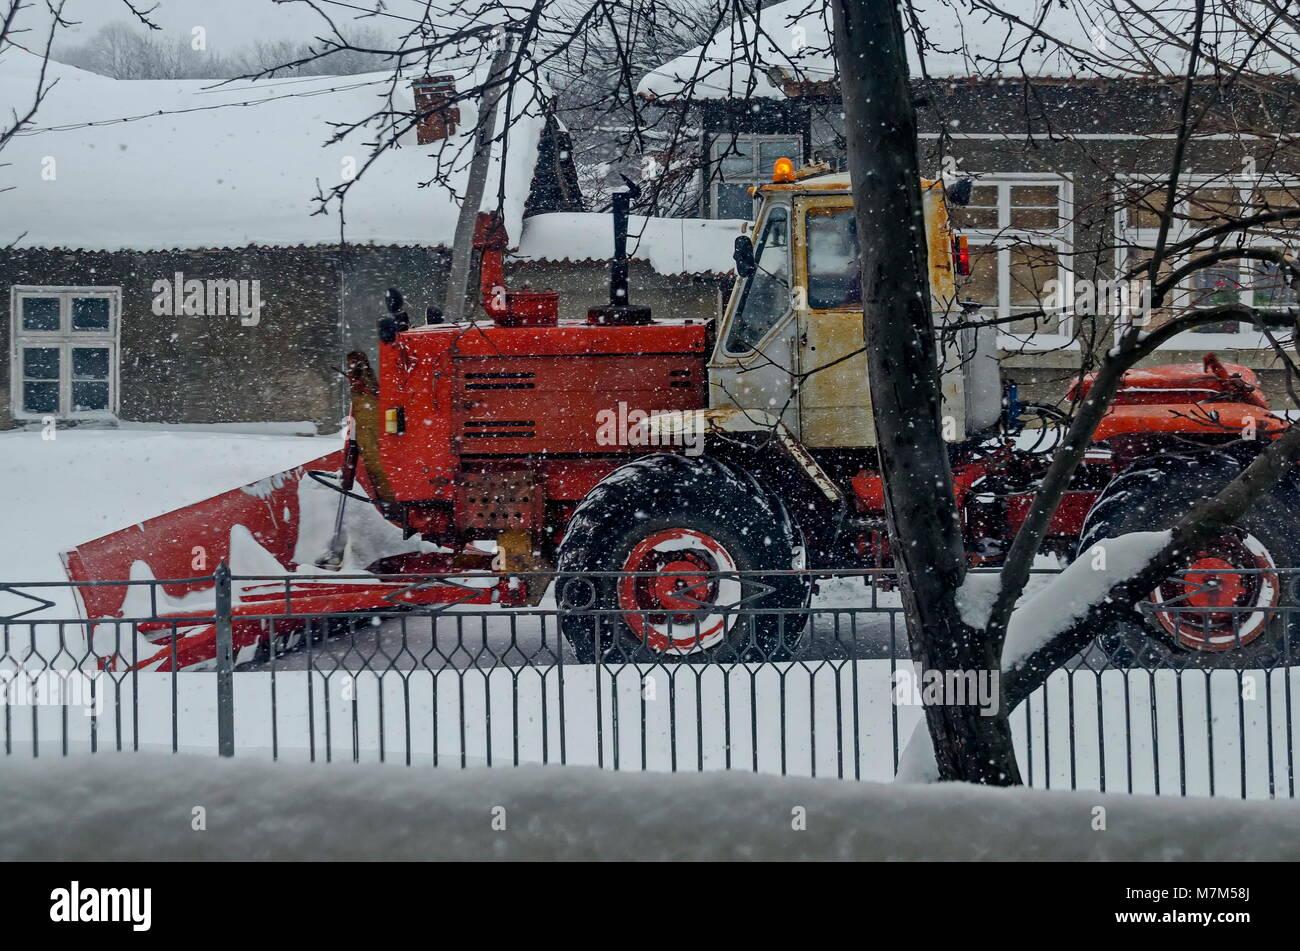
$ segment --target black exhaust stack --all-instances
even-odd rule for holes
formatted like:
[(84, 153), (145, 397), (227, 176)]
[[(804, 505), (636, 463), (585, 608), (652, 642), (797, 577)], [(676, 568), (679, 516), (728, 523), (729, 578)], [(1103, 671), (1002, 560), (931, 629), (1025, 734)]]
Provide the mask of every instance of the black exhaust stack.
[(614, 257), (611, 263), (610, 301), (608, 305), (589, 309), (588, 320), (589, 324), (612, 325), (641, 325), (650, 323), (652, 319), (650, 307), (632, 305), (629, 301), (629, 259), (627, 255), (628, 218), (631, 202), (640, 196), (640, 188), (625, 175), (621, 175), (627, 187), (613, 195)]

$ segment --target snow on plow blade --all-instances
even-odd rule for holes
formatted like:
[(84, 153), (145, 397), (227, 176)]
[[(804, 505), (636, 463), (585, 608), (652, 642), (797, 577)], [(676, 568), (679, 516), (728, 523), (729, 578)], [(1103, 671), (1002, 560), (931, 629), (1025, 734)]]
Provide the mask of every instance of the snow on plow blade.
[[(332, 534), (338, 494), (309, 475), (314, 471), (337, 473), (343, 462), (341, 451), (81, 544), (61, 556), (87, 625), (88, 645), (102, 668), (164, 671), (209, 667), (216, 659), (214, 568), (224, 561), (232, 571), (232, 635), (236, 660), (249, 659), (260, 643), (271, 637), (291, 636), (328, 615), (371, 611), (387, 612), (418, 605), (493, 602), (503, 587), (490, 577), (430, 579), (422, 573), (452, 571), (450, 554), (433, 551), (417, 540), (407, 540), (370, 505), (354, 501), (347, 506), (348, 549), (340, 574), (322, 573), (315, 565)], [(419, 571), (422, 575), (376, 575), (374, 570)]]

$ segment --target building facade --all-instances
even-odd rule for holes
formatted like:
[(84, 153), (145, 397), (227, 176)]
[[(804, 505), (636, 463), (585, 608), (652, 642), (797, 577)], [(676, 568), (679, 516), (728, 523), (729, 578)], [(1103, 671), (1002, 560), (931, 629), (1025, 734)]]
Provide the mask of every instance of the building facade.
[[(930, 57), (923, 80), (913, 81), (921, 174), (946, 181), (973, 179), (971, 203), (954, 211), (955, 224), (970, 241), (972, 272), (958, 291), (962, 300), (980, 303), (985, 317), (998, 319), (1004, 370), (1035, 398), (1058, 399), (1090, 358), (1108, 349), (1118, 329), (1134, 318), (1154, 326), (1178, 309), (1238, 302), (1274, 313), (1296, 306), (1296, 295), (1276, 266), (1241, 259), (1196, 274), (1178, 286), (1163, 309), (1144, 308), (1142, 285), (1118, 287), (1115, 280), (1153, 248), (1165, 199), (1161, 191), (1171, 165), (1183, 87), (1180, 76), (1073, 76), (1048, 61), (1020, 64), (1031, 72), (1005, 76), (973, 75), (971, 51), (980, 49), (981, 36), (972, 30), (960, 54)], [(761, 30), (750, 20), (645, 76), (638, 89), (646, 100), (677, 112), (700, 133), (694, 147), (699, 167), (699, 215), (732, 217), (755, 207), (751, 186), (770, 180), (773, 161), (781, 157), (843, 169), (846, 157), (841, 105), (824, 11), (797, 0), (763, 7)], [(1190, 114), (1201, 117), (1184, 157), (1169, 242), (1270, 209), (1300, 206), (1300, 151), (1287, 144), (1300, 125), (1300, 82), (1284, 71), (1232, 86), (1211, 75), (1194, 83)], [(1281, 365), (1266, 336), (1250, 325), (1228, 321), (1176, 336), (1147, 362), (1192, 362), (1208, 351), (1258, 371), (1275, 405), (1290, 405)], [(1233, 236), (1234, 243), (1280, 250), (1300, 248), (1295, 219)], [(1084, 289), (1106, 297), (1088, 305)], [(1161, 276), (1186, 260), (1175, 258)]]
[[(341, 372), (344, 354), (357, 349), (375, 359), (377, 319), (383, 315), (386, 289), (400, 288), (417, 325), (429, 306), (442, 307), (451, 253), (447, 248), (328, 247), (256, 248), (154, 252), (29, 249), (0, 251), (0, 338), (10, 358), (0, 368), (0, 426), (57, 424), (294, 422), (321, 432), (334, 431), (348, 412)], [(658, 314), (707, 320), (716, 314), (729, 279), (725, 269), (678, 271), (637, 258), (630, 265), (631, 298)], [(517, 255), (506, 264), (507, 285), (557, 290), (562, 318), (583, 318), (590, 307), (608, 302), (608, 261), (535, 258)], [(608, 216), (589, 214), (589, 227), (607, 226)]]
[[(305, 430), (333, 431), (348, 413), (342, 369), (349, 351), (376, 352), (375, 325), (389, 287), (403, 290), (414, 322), (442, 304), (469, 163), (473, 103), (451, 101), (474, 75), (421, 76), (396, 92), (420, 122), (394, 131), (397, 147), (379, 155), (368, 174), (354, 178), (367, 156), (360, 143), (322, 144), (335, 120), (368, 115), (392, 77), (303, 80), (289, 97), (253, 86), (227, 93), (203, 81), (121, 82), (50, 62), (52, 86), (38, 113), (42, 124), (7, 142), (0, 172), (0, 425), (297, 422)], [(495, 183), (483, 205), (501, 215), (513, 249), (505, 280), (560, 291), (562, 315), (575, 317), (608, 300), (608, 259), (614, 249), (610, 215), (584, 214), (568, 135), (545, 108), (531, 106), (520, 90), (507, 144), (495, 142), (485, 164)], [(661, 312), (712, 316), (729, 263), (729, 236), (719, 257), (667, 253), (687, 241), (662, 222), (640, 220), (632, 246), (632, 294)], [(0, 60), (0, 92), (19, 102), (40, 74), (41, 58), (16, 51)], [(350, 183), (345, 204), (315, 201), (333, 183)]]

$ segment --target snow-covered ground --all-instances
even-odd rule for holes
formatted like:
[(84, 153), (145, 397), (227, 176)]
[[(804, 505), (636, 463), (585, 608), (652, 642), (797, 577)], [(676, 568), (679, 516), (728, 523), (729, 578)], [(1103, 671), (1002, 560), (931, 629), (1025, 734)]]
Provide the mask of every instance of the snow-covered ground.
[[(341, 435), (313, 437), (240, 433), (196, 427), (116, 430), (76, 429), (59, 430), (53, 439), (44, 439), (39, 431), (0, 431), (0, 521), (6, 543), (0, 547), (0, 583), (67, 580), (58, 554), (78, 544), (316, 458), (342, 446)], [(64, 619), (77, 616), (67, 589), (44, 593), (57, 603), (51, 613)]]
[[(446, 764), (566, 763), (652, 770), (743, 768), (765, 772), (887, 780), (893, 773), (895, 739), (909, 736), (920, 709), (893, 703), (893, 676), (907, 647), (896, 593), (873, 592), (858, 579), (836, 579), (818, 597), (812, 650), (799, 662), (777, 665), (576, 666), (557, 635), (549, 598), (537, 609), (409, 614), (267, 664), (242, 668), (235, 683), (236, 744), (239, 756), (404, 761)], [(1058, 674), (1043, 695), (1013, 718), (1026, 771), (1034, 784), (1263, 797), (1292, 794), (1296, 770), (1287, 731), (1289, 702), (1300, 690), (1299, 668), (1268, 673), (1224, 671), (1185, 679), (1166, 671)], [(339, 438), (186, 430), (70, 430), (47, 442), (36, 432), (0, 433), (0, 518), (8, 543), (0, 552), (0, 582), (64, 580), (58, 552), (86, 540), (320, 456), (338, 446)], [(56, 754), (87, 749), (216, 750), (215, 681), (210, 673), (101, 679), (97, 689), (104, 706), (94, 719), (66, 706), (12, 707), (0, 735), (16, 754)], [(20, 656), (27, 638), (58, 634), (56, 625), (11, 624), (7, 629), (10, 651)], [(70, 597), (55, 595), (54, 617), (76, 616)]]
[[(305, 437), (262, 432), (232, 432), (226, 427), (151, 427), (115, 430), (61, 429), (51, 441), (34, 431), (0, 432), (0, 519), (8, 542), (0, 551), (0, 583), (66, 581), (59, 553), (86, 541), (311, 460), (340, 447), (341, 436)], [(466, 666), (508, 654), (516, 659), (546, 648), (546, 629), (535, 618), (502, 611), (499, 617), (470, 617), (456, 622), (446, 615), (398, 620), (362, 629), (349, 644), (351, 661), (362, 655), (427, 657), (432, 666)], [(814, 657), (879, 657), (906, 653), (906, 635), (898, 611), (898, 596), (891, 592), (873, 592), (856, 577), (830, 580), (815, 603), (825, 610), (813, 620)], [(39, 591), (56, 604), (36, 617), (68, 619), (79, 616), (68, 588)], [(867, 615), (832, 610), (876, 605), (886, 611)], [(305, 667), (306, 657), (291, 654), (281, 668)], [(0, 613), (17, 602), (0, 591)], [(58, 636), (52, 627), (32, 631), (40, 638)], [(555, 608), (549, 595), (541, 611)], [(250, 428), (265, 430), (267, 424), (252, 424)]]
[[(1288, 802), (1254, 803), (984, 788), (955, 784), (925, 787), (759, 776), (739, 772), (663, 775), (552, 767), (428, 771), (387, 766), (273, 764), (208, 757), (123, 755), (8, 764), (0, 774), (0, 860), (545, 860), (1004, 860), (1223, 861), (1300, 859), (1300, 805)], [(203, 831), (194, 830), (195, 809), (202, 809)]]

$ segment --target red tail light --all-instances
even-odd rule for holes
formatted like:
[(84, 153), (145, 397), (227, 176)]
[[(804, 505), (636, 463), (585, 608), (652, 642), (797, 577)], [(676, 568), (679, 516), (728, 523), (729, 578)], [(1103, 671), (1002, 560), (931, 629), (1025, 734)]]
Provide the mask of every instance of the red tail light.
[(970, 252), (967, 238), (963, 236), (954, 236), (952, 242), (952, 248), (955, 271), (957, 275), (968, 276), (971, 272)]

